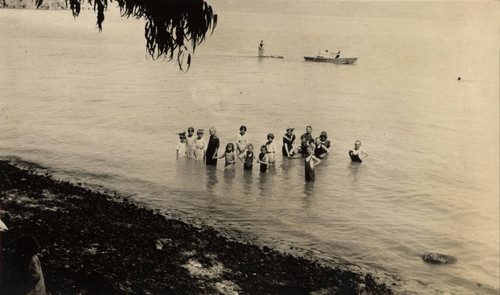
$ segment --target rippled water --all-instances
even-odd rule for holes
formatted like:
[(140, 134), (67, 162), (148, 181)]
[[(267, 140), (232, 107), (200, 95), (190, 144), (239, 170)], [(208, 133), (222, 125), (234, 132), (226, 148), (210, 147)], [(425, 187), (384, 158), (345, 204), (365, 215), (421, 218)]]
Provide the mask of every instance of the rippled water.
[[(67, 11), (0, 10), (0, 156), (17, 156), (43, 165), (62, 178), (99, 185), (131, 195), (153, 207), (245, 235), (288, 251), (291, 246), (328, 261), (346, 262), (354, 268), (372, 272), (401, 291), (422, 294), (497, 294), (499, 289), (499, 141), (498, 66), (499, 30), (498, 3), (421, 3), (289, 2), (251, 2), (244, 5), (216, 0), (213, 4), (220, 17), (218, 29), (197, 51), (188, 74), (179, 73), (174, 63), (155, 62), (145, 58), (142, 21), (118, 19), (116, 12), (108, 12), (102, 35), (94, 28), (94, 14), (87, 10), (75, 21)], [(266, 133), (273, 132), (278, 140), (288, 125), (294, 126), (298, 136), (311, 124), (315, 135), (327, 130), (334, 150), (316, 169), (316, 183), (304, 183), (303, 161), (278, 158), (277, 166), (266, 174), (244, 173), (242, 167), (208, 169), (201, 163), (175, 157), (176, 133), (189, 127), (202, 128), (217, 127), (222, 146), (234, 141), (240, 124), (247, 125), (250, 138), (257, 146), (264, 143)], [(352, 66), (304, 62), (302, 57), (329, 48), (360, 59)], [(425, 264), (418, 256), (426, 252), (438, 252), (457, 256), (457, 264), (441, 266)], [(370, 155), (362, 165), (350, 163), (347, 152), (358, 138)], [(254, 58), (259, 40), (265, 40), (267, 53), (286, 56), (283, 60)]]

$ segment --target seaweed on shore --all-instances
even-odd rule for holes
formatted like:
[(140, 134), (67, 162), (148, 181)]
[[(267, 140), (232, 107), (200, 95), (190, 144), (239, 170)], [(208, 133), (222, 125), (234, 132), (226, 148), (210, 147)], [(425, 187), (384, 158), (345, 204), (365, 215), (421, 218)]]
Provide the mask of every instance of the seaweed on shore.
[(156, 211), (119, 197), (90, 190), (71, 183), (58, 181), (47, 175), (38, 175), (34, 170), (18, 168), (6, 161), (0, 161), (0, 205), (2, 218), (9, 227), (9, 231), (2, 233), (1, 242), (1, 282), (4, 286), (9, 284), (15, 274), (9, 271), (15, 263), (14, 245), (16, 238), (26, 234), (36, 236), (40, 246), (40, 259), (42, 263), (47, 289), (50, 294), (256, 294), (392, 294), (391, 290), (383, 284), (379, 284), (370, 276), (330, 267), (306, 259), (275, 251), (269, 248), (239, 242), (228, 239), (209, 227), (201, 229), (175, 219), (170, 219)]

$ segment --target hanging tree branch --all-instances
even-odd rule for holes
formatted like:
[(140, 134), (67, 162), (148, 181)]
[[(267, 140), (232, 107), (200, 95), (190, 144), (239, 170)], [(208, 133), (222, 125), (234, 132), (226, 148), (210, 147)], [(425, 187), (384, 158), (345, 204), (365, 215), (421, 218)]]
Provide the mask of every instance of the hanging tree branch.
[[(188, 70), (191, 63), (191, 50), (193, 54), (197, 45), (202, 44), (208, 31), (212, 34), (217, 24), (217, 14), (213, 13), (212, 7), (203, 0), (115, 0), (118, 4), (120, 8), (121, 17), (145, 18), (146, 22), (145, 27), (146, 49), (149, 54), (153, 59), (166, 58), (170, 61), (175, 57), (181, 70), (184, 70), (183, 65), (186, 64)], [(108, 4), (108, 0), (87, 0), (97, 14), (97, 25), (100, 31), (102, 30), (102, 24), (104, 20), (104, 12), (107, 8)], [(69, 7), (76, 18), (79, 14), (83, 0), (69, 0)], [(35, 0), (37, 8), (42, 5), (43, 0)]]

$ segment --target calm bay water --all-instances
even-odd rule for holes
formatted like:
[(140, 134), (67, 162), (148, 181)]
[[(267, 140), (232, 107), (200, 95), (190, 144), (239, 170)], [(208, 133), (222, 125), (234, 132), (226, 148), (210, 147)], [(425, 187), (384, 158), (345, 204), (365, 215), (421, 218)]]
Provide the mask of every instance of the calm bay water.
[[(75, 21), (67, 11), (0, 10), (0, 156), (15, 156), (44, 165), (59, 177), (101, 186), (129, 195), (149, 205), (191, 220), (197, 220), (290, 252), (291, 245), (299, 252), (331, 262), (344, 262), (361, 271), (370, 271), (399, 291), (418, 294), (499, 294), (499, 112), (498, 94), (499, 2), (414, 3), (314, 2), (246, 2), (245, 6), (223, 1), (212, 2), (220, 18), (217, 30), (197, 51), (188, 74), (179, 73), (174, 63), (151, 61), (145, 56), (142, 21), (120, 19), (115, 10), (107, 13), (103, 33), (97, 34), (93, 12), (85, 11)], [(334, 150), (317, 168), (315, 184), (305, 184), (302, 160), (278, 159), (277, 167), (266, 174), (243, 173), (241, 165), (232, 170), (207, 169), (202, 163), (175, 158), (176, 133), (189, 127), (202, 128), (217, 127), (222, 146), (234, 141), (240, 124), (246, 124), (251, 141), (258, 146), (265, 142), (266, 133), (273, 132), (278, 140), (290, 124), (299, 136), (311, 124), (315, 135), (327, 130)], [(341, 50), (344, 57), (359, 57), (356, 65), (344, 66), (303, 62), (303, 57), (324, 49)], [(440, 266), (425, 264), (418, 256), (430, 251), (457, 256), (457, 264)], [(358, 138), (370, 155), (362, 165), (350, 164), (347, 152)], [(282, 59), (256, 59), (259, 40), (264, 39), (267, 53), (286, 56)]]

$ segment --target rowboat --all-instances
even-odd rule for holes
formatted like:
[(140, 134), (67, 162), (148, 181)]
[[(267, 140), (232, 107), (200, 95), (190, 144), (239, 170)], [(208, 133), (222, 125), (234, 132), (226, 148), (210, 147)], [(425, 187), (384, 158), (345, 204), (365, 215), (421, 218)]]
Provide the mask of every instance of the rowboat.
[(274, 55), (271, 55), (267, 56), (257, 56), (260, 58), (275, 58), (282, 59), (285, 57), (281, 56)]
[(322, 62), (329, 62), (339, 64), (352, 64), (358, 59), (356, 58), (343, 58), (325, 57), (321, 56), (311, 57), (304, 56), (304, 59), (307, 61)]

